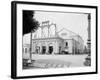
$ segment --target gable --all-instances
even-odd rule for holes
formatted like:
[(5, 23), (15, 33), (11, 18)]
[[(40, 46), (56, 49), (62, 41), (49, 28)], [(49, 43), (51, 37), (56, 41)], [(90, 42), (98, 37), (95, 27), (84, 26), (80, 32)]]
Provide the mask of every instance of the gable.
[(73, 32), (64, 28), (62, 29), (58, 32), (58, 36), (64, 39), (71, 39), (72, 37), (73, 36), (77, 34)]

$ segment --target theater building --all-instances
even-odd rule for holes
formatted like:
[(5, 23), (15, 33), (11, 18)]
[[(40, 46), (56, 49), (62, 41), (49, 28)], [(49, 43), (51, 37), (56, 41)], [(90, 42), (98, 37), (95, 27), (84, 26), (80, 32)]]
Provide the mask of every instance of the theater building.
[[(31, 52), (33, 54), (53, 54), (51, 55), (56, 54), (54, 55), (59, 54), (82, 54), (84, 49), (84, 42), (80, 36), (80, 35), (77, 34), (71, 31), (64, 28), (59, 31), (57, 31), (57, 27), (56, 24), (50, 24), (47, 22), (43, 22), (41, 27), (40, 28), (38, 32), (38, 30), (34, 33), (32, 33), (33, 37), (32, 35), (32, 40), (30, 44), (32, 44), (31, 49), (32, 47)], [(51, 25), (52, 27), (52, 28), (50, 27)], [(29, 48), (27, 45), (28, 49), (29, 49)], [(46, 31), (48, 32), (45, 32)]]

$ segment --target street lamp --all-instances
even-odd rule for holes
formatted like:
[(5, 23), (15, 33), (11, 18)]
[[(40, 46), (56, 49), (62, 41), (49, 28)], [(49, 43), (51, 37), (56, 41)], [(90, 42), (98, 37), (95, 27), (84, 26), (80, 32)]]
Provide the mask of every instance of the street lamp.
[(87, 43), (88, 47), (88, 52), (90, 55), (91, 49), (91, 14), (89, 12), (88, 17), (88, 39)]
[(28, 63), (32, 63), (32, 33), (33, 31), (31, 29), (30, 38), (30, 54), (29, 58)]

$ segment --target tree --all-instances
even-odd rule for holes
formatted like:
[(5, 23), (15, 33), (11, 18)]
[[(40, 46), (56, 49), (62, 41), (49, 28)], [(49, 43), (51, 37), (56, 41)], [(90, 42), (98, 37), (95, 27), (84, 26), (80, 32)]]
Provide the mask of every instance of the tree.
[(38, 29), (39, 25), (39, 22), (35, 20), (37, 19), (34, 19), (34, 11), (27, 10), (23, 10), (23, 35), (28, 33), (32, 31), (34, 32)]

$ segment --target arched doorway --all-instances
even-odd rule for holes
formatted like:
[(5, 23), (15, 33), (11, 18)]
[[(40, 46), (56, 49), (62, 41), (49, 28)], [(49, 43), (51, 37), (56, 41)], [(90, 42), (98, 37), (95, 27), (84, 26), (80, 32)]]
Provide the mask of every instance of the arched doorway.
[(49, 49), (48, 50), (49, 54), (52, 54), (54, 49), (53, 44), (54, 43), (50, 43), (49, 45)]
[(49, 46), (49, 54), (52, 54), (53, 50), (53, 46)]
[(46, 52), (46, 46), (42, 46), (42, 54), (45, 54)]

